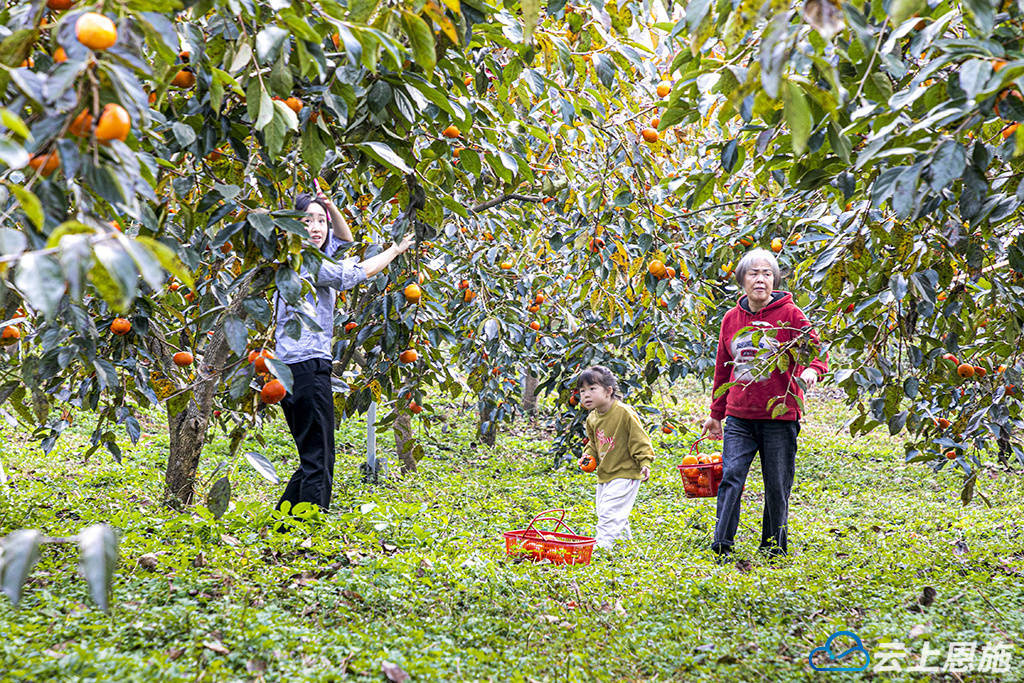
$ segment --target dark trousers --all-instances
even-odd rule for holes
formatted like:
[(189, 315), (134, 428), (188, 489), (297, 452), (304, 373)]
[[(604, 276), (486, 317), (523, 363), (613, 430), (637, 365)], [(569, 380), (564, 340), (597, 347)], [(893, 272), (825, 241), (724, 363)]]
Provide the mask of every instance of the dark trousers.
[(288, 500), (293, 507), (300, 502), (315, 504), (327, 511), (331, 500), (335, 456), (333, 395), (331, 384), (331, 363), (323, 359), (313, 359), (288, 365), (293, 375), (293, 392), (286, 395), (280, 404), (299, 453), (300, 465), (289, 481), (278, 505)]
[(765, 492), (760, 549), (772, 554), (786, 554), (787, 547), (788, 504), (794, 478), (797, 441), (800, 425), (798, 421), (769, 420), (753, 420), (728, 416), (725, 420), (723, 440), (723, 477), (717, 493), (717, 519), (712, 548), (721, 554), (731, 550), (739, 521), (742, 490), (755, 453), (760, 453)]

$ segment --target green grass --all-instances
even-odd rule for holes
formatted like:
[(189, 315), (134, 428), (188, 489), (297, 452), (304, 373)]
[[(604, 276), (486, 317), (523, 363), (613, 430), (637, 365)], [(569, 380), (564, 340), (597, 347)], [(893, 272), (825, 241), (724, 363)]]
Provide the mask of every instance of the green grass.
[[(770, 562), (757, 555), (763, 490), (756, 462), (748, 481), (737, 546), (739, 565), (717, 566), (707, 550), (714, 524), (714, 500), (685, 500), (676, 467), (692, 437), (678, 432), (655, 443), (661, 457), (631, 516), (635, 540), (588, 566), (568, 567), (513, 562), (505, 556), (500, 532), (519, 527), (545, 508), (564, 507), (580, 533), (594, 533), (593, 478), (574, 471), (552, 469), (544, 437), (547, 421), (520, 422), (503, 434), (493, 451), (473, 444), (473, 416), (453, 414), (421, 435), (428, 452), (417, 473), (370, 488), (360, 480), (365, 424), (355, 419), (339, 427), (334, 510), (304, 533), (280, 535), (267, 530), (280, 488), (264, 481), (242, 462), (232, 475), (234, 507), (217, 521), (202, 506), (182, 515), (159, 507), (167, 435), (156, 413), (142, 425), (147, 437), (117, 465), (102, 451), (83, 464), (89, 421), (84, 414), (49, 456), (11, 427), (0, 428), (3, 463), (14, 481), (0, 489), (0, 535), (17, 528), (38, 528), (51, 535), (71, 534), (87, 524), (108, 521), (121, 532), (121, 561), (115, 578), (112, 613), (105, 616), (90, 602), (71, 547), (46, 546), (18, 611), (0, 598), (0, 679), (169, 681), (383, 679), (382, 662), (393, 662), (419, 680), (860, 680), (865, 674), (819, 674), (808, 667), (807, 654), (838, 629), (854, 630), (873, 654), (881, 641), (903, 641), (916, 656), (925, 640), (944, 654), (953, 641), (1014, 642), (1011, 675), (963, 674), (963, 680), (1020, 680), (1024, 657), (1024, 536), (1024, 487), (1018, 475), (991, 469), (979, 476), (979, 488), (993, 505), (959, 502), (960, 473), (901, 464), (901, 443), (876, 434), (854, 440), (836, 431), (847, 415), (840, 403), (813, 401), (801, 435), (797, 477), (791, 504), (790, 557)], [(265, 452), (286, 479), (297, 460), (283, 420), (267, 426)], [(706, 398), (691, 394), (672, 405), (674, 423), (694, 425), (706, 408)], [(204, 481), (227, 450), (227, 440), (218, 434), (204, 457)], [(925, 586), (938, 592), (930, 607), (915, 606)], [(145, 569), (138, 559), (149, 552), (157, 555), (156, 569)], [(878, 680), (911, 680), (903, 675), (873, 674)]]

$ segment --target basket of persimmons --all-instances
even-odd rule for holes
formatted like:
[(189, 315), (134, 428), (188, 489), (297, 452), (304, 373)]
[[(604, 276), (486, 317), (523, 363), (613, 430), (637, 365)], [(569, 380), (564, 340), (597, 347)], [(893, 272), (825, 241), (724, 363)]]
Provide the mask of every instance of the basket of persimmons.
[(693, 442), (689, 452), (678, 467), (684, 486), (684, 490), (687, 498), (717, 497), (718, 488), (723, 476), (722, 456), (718, 453), (699, 453), (698, 446), (704, 437)]

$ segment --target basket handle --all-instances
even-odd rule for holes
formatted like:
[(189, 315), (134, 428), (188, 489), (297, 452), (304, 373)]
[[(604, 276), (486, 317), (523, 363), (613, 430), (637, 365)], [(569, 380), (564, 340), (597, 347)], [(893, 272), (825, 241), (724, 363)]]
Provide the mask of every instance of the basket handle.
[(699, 451), (698, 447), (699, 447), (700, 442), (708, 438), (708, 436), (702, 436), (694, 441), (690, 448), (690, 454), (697, 454)]
[[(524, 531), (528, 532), (532, 530), (543, 536), (543, 532), (533, 527), (539, 521), (553, 521), (556, 525), (556, 530), (560, 527), (564, 528), (566, 532), (572, 535), (576, 535), (574, 531), (564, 522), (565, 517), (567, 513), (565, 509), (558, 508), (546, 510), (537, 514), (531, 521)], [(559, 517), (549, 516), (549, 513), (561, 513)]]

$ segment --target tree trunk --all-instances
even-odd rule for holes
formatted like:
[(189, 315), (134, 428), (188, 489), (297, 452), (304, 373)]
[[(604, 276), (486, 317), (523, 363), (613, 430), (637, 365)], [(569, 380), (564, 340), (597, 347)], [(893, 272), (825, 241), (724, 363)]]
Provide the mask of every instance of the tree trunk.
[(496, 425), (494, 421), (494, 405), (490, 403), (483, 403), (479, 413), (479, 420), (477, 432), (477, 438), (486, 445), (490, 447), (494, 446), (496, 438)]
[(414, 451), (417, 445), (416, 441), (412, 433), (411, 416), (405, 412), (401, 412), (395, 420), (393, 427), (395, 436), (396, 454), (401, 464), (402, 473), (417, 471), (417, 462), (414, 456)]
[(183, 509), (193, 502), (196, 477), (209, 419), (207, 415), (203, 417), (195, 400), (186, 394), (181, 395), (185, 400), (172, 399), (167, 404), (170, 447), (165, 479), (164, 504), (176, 509)]
[(539, 382), (538, 378), (526, 371), (524, 378), (522, 403), (525, 411), (532, 416), (536, 415), (537, 411), (537, 395), (536, 393)]
[[(190, 388), (169, 399), (167, 405), (169, 432), (169, 454), (165, 478), (164, 505), (180, 509), (193, 504), (198, 467), (212, 411), (213, 401), (231, 351), (224, 330), (223, 321), (241, 311), (243, 300), (250, 295), (253, 284), (265, 269), (252, 270), (237, 287), (235, 296), (222, 315), (212, 337), (206, 346), (194, 380)], [(174, 352), (161, 336), (154, 338), (161, 349), (155, 356), (163, 360), (165, 374), (171, 377), (169, 360)]]

